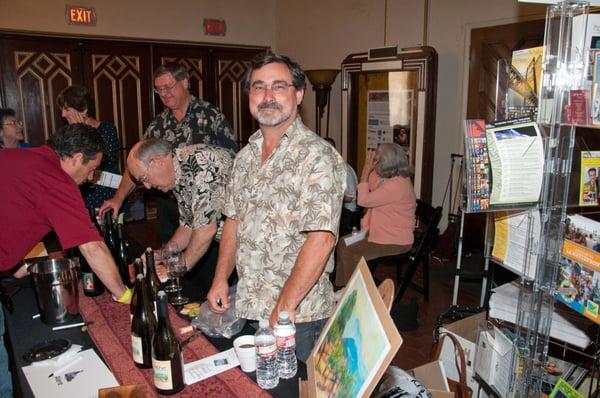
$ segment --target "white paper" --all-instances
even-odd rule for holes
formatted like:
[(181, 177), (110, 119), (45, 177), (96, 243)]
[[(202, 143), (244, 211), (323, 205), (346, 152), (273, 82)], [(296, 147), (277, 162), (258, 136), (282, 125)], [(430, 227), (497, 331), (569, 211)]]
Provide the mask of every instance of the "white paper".
[(542, 137), (535, 123), (524, 123), (524, 124), (501, 126), (486, 129), (486, 134), (488, 141), (488, 150), (490, 162), (492, 169), (492, 183), (490, 204), (501, 204), (537, 202), (540, 195), (543, 176), (544, 157)]
[(239, 361), (233, 348), (228, 350), (184, 365), (185, 384), (190, 385), (240, 365)]
[(476, 372), (488, 385), (492, 386), (501, 397), (508, 397), (509, 389), (509, 385), (507, 382), (510, 378), (512, 366), (511, 365), (513, 344), (498, 328), (494, 327), (493, 333), (488, 331), (481, 331), (479, 335), (476, 358), (475, 367)]
[(362, 240), (366, 238), (368, 230), (361, 230), (354, 234), (348, 235), (344, 237), (344, 241), (347, 247)]
[(102, 171), (99, 176), (99, 177), (94, 183), (97, 185), (103, 186), (116, 189), (118, 188), (122, 178), (122, 176), (120, 175), (104, 171)]
[(62, 398), (67, 397), (90, 398), (96, 398), (98, 395), (98, 389), (104, 388), (120, 386), (114, 376), (94, 351), (92, 348), (79, 353), (77, 356), (81, 356), (83, 360), (80, 360), (71, 367), (50, 378), (48, 376), (61, 366), (28, 366), (22, 368), (33, 393), (35, 397), (46, 398)]

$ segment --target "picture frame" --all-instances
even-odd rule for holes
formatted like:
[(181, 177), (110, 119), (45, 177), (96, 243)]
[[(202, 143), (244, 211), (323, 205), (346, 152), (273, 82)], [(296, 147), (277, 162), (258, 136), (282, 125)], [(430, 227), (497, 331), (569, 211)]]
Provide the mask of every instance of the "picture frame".
[(307, 361), (308, 381), (301, 388), (301, 396), (313, 398), (322, 397), (366, 397), (370, 396), (401, 345), (402, 339), (375, 284), (375, 283), (364, 258), (361, 259), (332, 315), (324, 327)]

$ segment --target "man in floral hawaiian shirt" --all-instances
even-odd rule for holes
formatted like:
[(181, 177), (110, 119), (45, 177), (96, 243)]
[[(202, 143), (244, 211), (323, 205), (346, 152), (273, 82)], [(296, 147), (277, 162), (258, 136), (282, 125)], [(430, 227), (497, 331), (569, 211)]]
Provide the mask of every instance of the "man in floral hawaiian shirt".
[[(185, 249), (184, 254), (188, 270), (194, 267), (212, 245), (216, 245), (213, 241), (222, 218), (220, 213), (224, 203), (225, 188), (233, 162), (233, 157), (230, 151), (219, 147), (202, 144), (196, 144), (178, 148), (173, 151), (170, 143), (164, 139), (150, 138), (141, 141), (134, 145), (127, 159), (127, 166), (131, 175), (148, 189), (155, 188), (163, 192), (173, 191), (179, 208), (180, 224), (168, 244), (175, 244), (181, 250)], [(199, 278), (194, 278), (206, 292), (210, 286), (214, 272), (215, 258), (212, 262), (203, 260), (196, 271)]]
[[(176, 63), (168, 63), (158, 67), (154, 73), (154, 90), (159, 96), (165, 107), (164, 111), (155, 117), (146, 130), (143, 138), (161, 138), (170, 142), (174, 148), (201, 143), (225, 148), (234, 153), (238, 150), (233, 131), (225, 116), (215, 107), (211, 104), (195, 97), (189, 93), (189, 75), (184, 66)], [(157, 215), (162, 242), (170, 238), (178, 225), (177, 205), (168, 193), (157, 198)], [(135, 183), (132, 179), (129, 172), (125, 172), (115, 196), (104, 203), (100, 210), (101, 214), (110, 207), (117, 214), (124, 200), (135, 187)]]
[(306, 361), (325, 321), (331, 315), (335, 302), (329, 275), (333, 268), (332, 252), (336, 242), (346, 178), (345, 163), (335, 149), (308, 129), (297, 114), (297, 109), (303, 98), (305, 86), (305, 76), (300, 66), (286, 57), (273, 54), (264, 54), (255, 59), (246, 81), (250, 110), (261, 129), (251, 136), (248, 145), (242, 149), (236, 158), (230, 180), (227, 186), (224, 213), (227, 217), (224, 225), (215, 276), (208, 298), (212, 310), (219, 313), (229, 307), (227, 279), (236, 266), (239, 279), (235, 306), (238, 317), (255, 320), (270, 319), (271, 326), (276, 323), (279, 312), (288, 310), (297, 327), (296, 339), (298, 359)]

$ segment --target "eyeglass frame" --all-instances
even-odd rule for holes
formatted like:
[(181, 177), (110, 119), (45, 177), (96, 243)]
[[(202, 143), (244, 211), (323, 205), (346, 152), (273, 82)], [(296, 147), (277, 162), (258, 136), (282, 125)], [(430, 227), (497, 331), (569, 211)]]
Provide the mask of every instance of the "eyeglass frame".
[(261, 81), (257, 81), (251, 84), (248, 92), (252, 95), (258, 95), (266, 93), (269, 89), (274, 95), (280, 95), (284, 93), (290, 87), (295, 87), (293, 83), (289, 83), (283, 80), (279, 80), (273, 82), (269, 85)]
[(146, 167), (144, 174), (139, 178), (138, 179), (138, 180), (140, 184), (144, 184), (148, 183), (148, 179), (149, 179), (148, 175), (150, 168), (150, 167), (154, 161), (154, 158), (151, 158), (149, 162), (145, 165)]
[(156, 94), (161, 95), (161, 93), (168, 93), (172, 92), (175, 87), (180, 81), (181, 80), (175, 80), (174, 83), (169, 86), (158, 87), (154, 87), (153, 90)]
[(23, 126), (23, 121), (17, 120), (14, 121), (9, 123), (2, 123), (2, 126), (7, 126), (5, 125), (14, 126)]

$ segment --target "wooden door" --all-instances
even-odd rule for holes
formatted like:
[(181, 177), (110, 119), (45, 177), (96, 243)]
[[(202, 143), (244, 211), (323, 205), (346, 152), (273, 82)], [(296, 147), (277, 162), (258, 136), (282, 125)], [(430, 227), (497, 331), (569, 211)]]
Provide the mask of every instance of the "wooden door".
[(35, 146), (44, 144), (49, 136), (59, 127), (64, 124), (55, 100), (57, 94), (64, 88), (72, 84), (82, 84), (83, 80), (80, 61), (81, 53), (77, 41), (62, 39), (50, 39), (26, 37), (10, 36), (0, 41), (2, 94), (2, 105), (15, 109), (18, 113), (18, 118), (24, 121), (24, 131), (26, 140)]
[(247, 144), (249, 136), (258, 129), (258, 125), (250, 113), (249, 109), (248, 96), (244, 88), (244, 84), (247, 73), (251, 66), (250, 62), (253, 57), (265, 50), (246, 50), (222, 48), (216, 48), (212, 50), (211, 63), (211, 80), (216, 85), (214, 86), (215, 104), (219, 107), (229, 120), (236, 135), (236, 139), (240, 148)]
[(92, 94), (96, 110), (96, 117), (100, 120), (109, 122), (115, 125), (119, 133), (120, 167), (124, 169), (127, 154), (131, 148), (142, 136), (152, 117), (152, 98), (150, 50), (150, 45), (138, 43), (134, 45), (130, 43), (117, 44), (104, 42), (88, 41), (84, 43), (83, 60), (83, 66), (85, 81)]
[(467, 119), (479, 118), (491, 122), (495, 120), (497, 76), (498, 61), (505, 60), (510, 64), (513, 51), (543, 45), (545, 20), (538, 20), (490, 27), (475, 29), (471, 31), (471, 39), (469, 71), (469, 82), (467, 112)]

